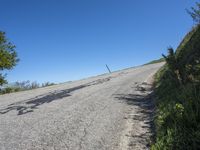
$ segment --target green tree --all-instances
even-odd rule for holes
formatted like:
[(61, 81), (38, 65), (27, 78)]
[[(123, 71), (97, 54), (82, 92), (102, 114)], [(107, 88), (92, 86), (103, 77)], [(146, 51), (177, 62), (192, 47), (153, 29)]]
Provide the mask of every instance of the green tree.
[(3, 74), (3, 71), (12, 69), (17, 63), (19, 60), (17, 56), (17, 54), (15, 50), (16, 47), (12, 43), (8, 41), (5, 35), (5, 32), (0, 31), (0, 85), (2, 85), (8, 82), (5, 79), (5, 74)]
[(200, 2), (196, 2), (196, 9), (195, 7), (191, 7), (191, 10), (187, 10), (187, 11), (191, 16), (196, 23), (199, 24), (200, 24)]

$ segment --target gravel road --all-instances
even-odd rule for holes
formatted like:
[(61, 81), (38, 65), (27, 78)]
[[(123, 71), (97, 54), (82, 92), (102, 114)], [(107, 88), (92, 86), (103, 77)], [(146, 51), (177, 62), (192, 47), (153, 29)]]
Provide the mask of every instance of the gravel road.
[(81, 80), (33, 90), (9, 94), (3, 95), (0, 96), (0, 149), (3, 150), (107, 150), (130, 149), (131, 146), (134, 149), (148, 149), (147, 140), (143, 140), (149, 138), (150, 126), (147, 110), (144, 110), (151, 107), (146, 107), (142, 104), (148, 105), (149, 103), (145, 101), (150, 92), (149, 80), (153, 75), (164, 63), (159, 63), (157, 64), (149, 65), (127, 69), (109, 74), (102, 75)]

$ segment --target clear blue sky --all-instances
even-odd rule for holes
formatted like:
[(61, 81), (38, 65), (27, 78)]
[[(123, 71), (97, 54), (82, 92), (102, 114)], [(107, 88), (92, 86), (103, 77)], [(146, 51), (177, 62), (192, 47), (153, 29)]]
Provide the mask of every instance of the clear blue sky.
[(28, 80), (42, 82), (48, 81), (55, 82), (62, 82), (70, 80), (74, 80), (107, 72), (104, 64), (108, 64), (112, 71), (143, 64), (154, 59), (160, 58), (162, 53), (166, 53), (167, 47), (171, 46), (176, 48), (179, 43), (187, 32), (192, 28), (193, 22), (189, 15), (184, 10), (194, 5), (195, 0), (0, 0), (0, 30), (5, 31), (9, 39), (17, 46), (17, 50), (20, 60), (19, 64), (13, 70), (8, 72), (7, 78), (10, 82)]

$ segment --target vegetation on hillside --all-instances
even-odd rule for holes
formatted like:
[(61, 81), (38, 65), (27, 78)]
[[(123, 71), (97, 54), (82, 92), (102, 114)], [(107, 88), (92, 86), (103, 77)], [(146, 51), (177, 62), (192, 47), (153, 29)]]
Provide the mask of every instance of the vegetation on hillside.
[(147, 63), (145, 65), (158, 63), (163, 62), (166, 60), (163, 58), (159, 58), (161, 59), (154, 60)]
[(27, 90), (34, 89), (41, 87), (45, 87), (47, 86), (54, 85), (54, 83), (47, 82), (40, 85), (39, 83), (35, 82), (26, 81), (20, 82), (15, 82), (14, 84), (10, 85), (5, 85), (8, 83), (6, 79), (5, 80), (6, 74), (4, 74), (2, 73), (6, 71), (4, 70), (9, 70), (13, 69), (14, 65), (15, 67), (16, 65), (19, 60), (15, 49), (16, 47), (12, 43), (8, 41), (6, 37), (5, 32), (0, 31), (0, 94), (3, 94), (15, 92)]
[(0, 90), (0, 94), (4, 94), (16, 92), (30, 90), (42, 87), (45, 87), (55, 85), (55, 83), (47, 82), (40, 84), (35, 81), (34, 82), (30, 82), (28, 79), (27, 81), (17, 82), (16, 82), (11, 85), (7, 85), (6, 87), (6, 85), (2, 88)]
[(14, 45), (6, 39), (5, 32), (0, 31), (0, 86), (8, 82), (5, 79), (5, 74), (2, 73), (3, 71), (12, 69), (16, 64), (19, 60), (17, 57), (17, 54), (15, 50), (15, 45)]
[(200, 25), (197, 25), (192, 31), (188, 33), (177, 49), (176, 52), (171, 48), (168, 49), (168, 56), (163, 55), (166, 61), (166, 65), (156, 74), (155, 90), (156, 100), (156, 117), (155, 121), (156, 127), (156, 140), (154, 144), (151, 149), (154, 150), (195, 150), (200, 149)]

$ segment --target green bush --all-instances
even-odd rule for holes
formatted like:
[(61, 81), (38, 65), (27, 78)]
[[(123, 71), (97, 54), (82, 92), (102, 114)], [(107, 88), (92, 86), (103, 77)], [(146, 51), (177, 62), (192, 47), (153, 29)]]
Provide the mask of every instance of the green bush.
[(45, 87), (55, 85), (55, 83), (47, 82), (46, 82), (41, 85), (35, 81), (36, 82), (30, 82), (28, 79), (27, 81), (17, 82), (15, 82), (15, 83), (11, 85), (7, 85), (6, 87), (2, 88), (0, 88), (0, 94), (4, 94), (16, 92), (21, 91), (23, 91), (35, 89), (42, 87)]
[(7, 87), (5, 88), (0, 90), (0, 94), (4, 94), (16, 92), (21, 91), (21, 89), (17, 87)]
[(169, 55), (164, 57), (166, 61), (166, 65), (156, 74), (155, 88), (156, 100), (156, 116), (155, 120), (156, 130), (156, 138), (154, 143), (151, 148), (153, 150), (195, 150), (200, 149), (200, 25), (198, 25), (185, 37), (183, 41), (178, 48), (174, 54), (173, 49), (169, 49)]

